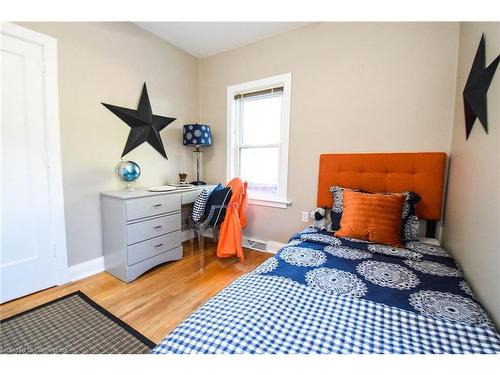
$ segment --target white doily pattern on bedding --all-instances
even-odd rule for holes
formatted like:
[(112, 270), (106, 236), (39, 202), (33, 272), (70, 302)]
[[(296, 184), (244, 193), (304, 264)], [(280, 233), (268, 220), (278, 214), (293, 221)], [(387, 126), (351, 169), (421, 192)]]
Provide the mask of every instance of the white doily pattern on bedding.
[(357, 259), (368, 259), (374, 256), (371, 253), (364, 250), (349, 247), (345, 246), (325, 246), (324, 251), (334, 256), (346, 259), (356, 260)]
[(397, 264), (378, 261), (369, 261), (371, 260), (363, 262), (356, 267), (357, 272), (364, 276), (368, 280), (375, 284), (386, 287), (404, 290), (405, 289), (410, 289), (416, 287), (419, 283), (419, 279), (411, 270)]
[(306, 281), (309, 286), (315, 287), (336, 295), (340, 295), (354, 297), (361, 297), (366, 294), (367, 289), (362, 280), (352, 273), (340, 270), (329, 268), (319, 268), (307, 272), (306, 277)]
[(339, 238), (329, 235), (318, 233), (308, 233), (304, 234), (300, 234), (300, 239), (303, 241), (314, 241), (331, 245), (341, 245), (341, 241)]
[(313, 267), (321, 265), (325, 263), (327, 259), (325, 253), (320, 250), (316, 250), (299, 247), (289, 246), (291, 247), (286, 247), (280, 251), (279, 256), (280, 258), (291, 265), (309, 267)]
[(402, 258), (418, 260), (422, 258), (422, 254), (412, 251), (407, 249), (394, 247), (385, 245), (377, 244), (369, 244), (367, 247), (370, 252), (388, 255), (401, 257)]
[(253, 273), (260, 274), (264, 273), (271, 272), (277, 268), (278, 266), (278, 260), (274, 257), (268, 259), (258, 266), (253, 272)]
[(418, 241), (410, 241), (405, 244), (406, 248), (417, 252), (422, 254), (434, 256), (447, 257), (451, 257), (447, 250), (443, 247), (425, 243)]
[(479, 304), (468, 298), (446, 292), (424, 290), (410, 295), (410, 304), (424, 315), (440, 319), (445, 319), (460, 323), (480, 325), (490, 324), (489, 319)]
[(409, 260), (405, 260), (405, 264), (418, 271), (432, 275), (440, 276), (453, 277), (463, 277), (462, 273), (459, 269), (448, 266), (444, 264), (432, 261), (426, 260), (417, 261)]

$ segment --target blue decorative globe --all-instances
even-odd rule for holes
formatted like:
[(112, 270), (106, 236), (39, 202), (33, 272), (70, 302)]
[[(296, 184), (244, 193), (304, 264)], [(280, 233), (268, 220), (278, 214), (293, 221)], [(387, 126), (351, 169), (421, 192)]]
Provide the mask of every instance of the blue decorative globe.
[(125, 182), (132, 182), (138, 179), (141, 173), (140, 168), (138, 164), (132, 161), (121, 161), (115, 166), (115, 171), (119, 179)]

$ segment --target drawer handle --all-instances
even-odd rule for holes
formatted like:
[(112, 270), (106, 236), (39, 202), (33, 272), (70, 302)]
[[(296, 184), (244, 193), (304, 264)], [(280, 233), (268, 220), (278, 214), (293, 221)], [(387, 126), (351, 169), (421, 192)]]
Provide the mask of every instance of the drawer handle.
[(153, 206), (154, 208), (158, 208), (162, 206), (162, 204), (158, 203), (159, 204), (154, 204)]
[(160, 229), (163, 227), (160, 225), (156, 226), (154, 226), (153, 229), (158, 230), (156, 229)]
[(163, 246), (163, 243), (158, 244), (154, 245), (154, 248), (159, 248)]

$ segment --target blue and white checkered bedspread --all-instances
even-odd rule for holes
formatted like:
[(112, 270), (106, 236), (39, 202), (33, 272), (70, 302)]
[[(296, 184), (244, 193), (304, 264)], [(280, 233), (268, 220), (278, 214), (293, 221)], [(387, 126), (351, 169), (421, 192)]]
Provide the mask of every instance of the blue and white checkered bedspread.
[[(406, 263), (407, 270), (401, 268), (409, 253), (402, 257), (378, 248), (378, 253), (364, 252), (363, 246), (348, 247), (329, 237), (305, 235), (299, 232), (287, 246), (252, 272), (239, 278), (186, 319), (154, 349), (152, 353), (500, 353), (500, 337), (478, 303), (463, 296), (471, 293), (466, 283), (456, 271), (429, 262), (421, 264)], [(430, 290), (427, 276), (451, 278), (449, 289)], [(440, 248), (425, 247), (419, 250), (432, 254), (431, 258), (435, 263), (440, 255), (447, 263), (452, 258)], [(455, 283), (464, 295), (452, 293)], [(386, 296), (381, 297), (380, 287), (386, 288)], [(389, 264), (397, 264), (396, 269)]]

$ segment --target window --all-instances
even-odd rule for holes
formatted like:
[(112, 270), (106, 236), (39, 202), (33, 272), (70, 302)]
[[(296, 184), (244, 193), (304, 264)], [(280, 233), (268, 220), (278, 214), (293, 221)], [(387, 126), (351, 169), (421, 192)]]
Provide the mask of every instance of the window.
[(249, 203), (285, 208), (288, 204), (287, 197), (288, 143), (290, 103), (291, 73), (281, 75), (228, 87), (228, 148), (227, 175), (228, 179), (239, 176), (248, 183), (248, 189)]

